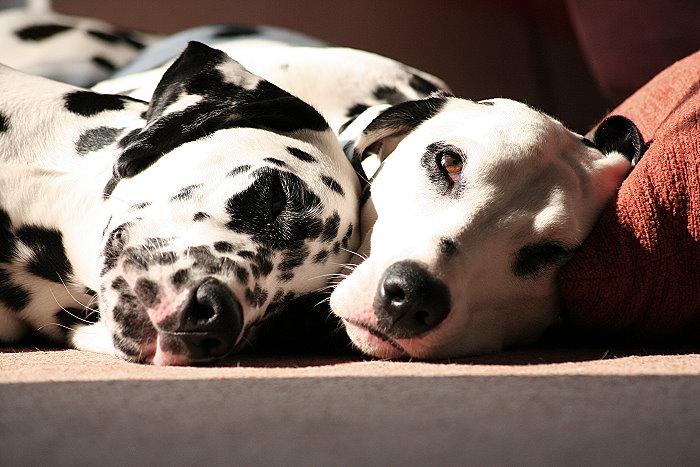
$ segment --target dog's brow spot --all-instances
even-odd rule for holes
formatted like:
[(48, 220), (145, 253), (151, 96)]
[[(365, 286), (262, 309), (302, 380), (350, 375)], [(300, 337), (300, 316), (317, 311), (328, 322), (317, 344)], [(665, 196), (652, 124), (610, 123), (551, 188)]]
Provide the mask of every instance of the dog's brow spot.
[(341, 195), (342, 196), (344, 196), (344, 191), (340, 185), (336, 180), (329, 176), (323, 175), (321, 175), (321, 179), (324, 184), (325, 184), (334, 191)]
[(316, 159), (310, 154), (304, 151), (297, 148), (291, 147), (287, 147), (287, 151), (293, 156), (302, 161), (311, 163), (312, 162), (316, 162)]
[(251, 169), (251, 165), (243, 165), (236, 167), (228, 172), (227, 176), (232, 177), (246, 172), (250, 170)]
[(441, 254), (448, 257), (454, 255), (457, 251), (457, 246), (455, 242), (449, 239), (445, 238), (441, 238), (439, 242), (439, 250)]
[(202, 186), (202, 184), (193, 184), (188, 186), (181, 188), (178, 193), (170, 198), (171, 201), (178, 201), (190, 199), (192, 198), (194, 190)]
[(198, 221), (202, 221), (210, 217), (209, 215), (203, 212), (196, 212), (193, 217), (193, 221), (197, 222)]
[(264, 159), (264, 160), (273, 164), (280, 167), (285, 167), (287, 166), (286, 162), (283, 161), (279, 159), (271, 157), (268, 157)]

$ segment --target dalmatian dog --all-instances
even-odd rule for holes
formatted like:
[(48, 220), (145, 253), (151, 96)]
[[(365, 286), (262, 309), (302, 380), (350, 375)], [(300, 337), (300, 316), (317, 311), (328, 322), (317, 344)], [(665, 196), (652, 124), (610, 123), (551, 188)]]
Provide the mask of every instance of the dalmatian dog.
[(0, 10), (0, 62), (21, 71), (84, 87), (89, 86), (105, 79), (136, 57), (145, 46), (158, 40), (161, 36), (122, 29), (99, 20), (65, 15), (51, 11), (48, 5), (31, 5), (26, 8), (15, 8)]
[(558, 267), (565, 263), (592, 228), (602, 207), (609, 201), (634, 162), (641, 156), (642, 138), (633, 123), (622, 117), (612, 117), (602, 123), (590, 140), (571, 132), (556, 120), (521, 103), (501, 98), (475, 102), (444, 95), (434, 95), (429, 98), (370, 108), (340, 134), (349, 153), (358, 160), (376, 154), (381, 163), (364, 195), (361, 219), (364, 260), (333, 290), (330, 308), (342, 320), (355, 346), (369, 355), (386, 358), (438, 359), (496, 352), (504, 348), (530, 344), (558, 319), (558, 298), (554, 278)]
[(163, 365), (180, 365), (213, 360), (238, 350), (255, 324), (296, 300), (322, 288), (358, 245), (359, 184), (356, 175), (324, 118), (309, 104), (252, 73), (220, 51), (194, 41), (162, 75), (148, 103), (128, 97), (98, 93), (0, 67), (0, 90), (0, 342), (13, 343), (30, 330), (81, 349), (113, 353), (126, 360)]

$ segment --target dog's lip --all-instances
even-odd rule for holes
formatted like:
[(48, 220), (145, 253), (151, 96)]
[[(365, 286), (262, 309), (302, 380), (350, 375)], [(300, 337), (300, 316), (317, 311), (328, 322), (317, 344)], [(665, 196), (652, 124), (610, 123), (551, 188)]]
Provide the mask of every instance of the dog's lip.
[(365, 322), (349, 319), (343, 319), (348, 323), (353, 325), (364, 329), (372, 335), (385, 342), (392, 346), (395, 349), (405, 355), (409, 355), (408, 354), (405, 349), (395, 340), (381, 331), (375, 326)]

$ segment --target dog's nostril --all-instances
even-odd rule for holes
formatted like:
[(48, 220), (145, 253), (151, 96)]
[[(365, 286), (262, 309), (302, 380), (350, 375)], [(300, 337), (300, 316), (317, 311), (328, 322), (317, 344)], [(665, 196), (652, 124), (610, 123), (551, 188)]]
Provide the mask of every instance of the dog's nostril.
[(197, 302), (195, 302), (190, 308), (188, 316), (188, 319), (192, 321), (193, 323), (204, 324), (215, 316), (215, 312), (214, 308), (208, 305)]
[(395, 263), (387, 268), (374, 300), (374, 306), (379, 326), (382, 331), (396, 338), (411, 338), (418, 337), (436, 327), (449, 314), (451, 303), (449, 290), (445, 284), (430, 273), (425, 265), (414, 261), (405, 260)]
[(387, 298), (387, 300), (394, 304), (399, 304), (405, 300), (406, 296), (405, 292), (402, 287), (398, 284), (386, 281), (384, 282), (383, 291)]

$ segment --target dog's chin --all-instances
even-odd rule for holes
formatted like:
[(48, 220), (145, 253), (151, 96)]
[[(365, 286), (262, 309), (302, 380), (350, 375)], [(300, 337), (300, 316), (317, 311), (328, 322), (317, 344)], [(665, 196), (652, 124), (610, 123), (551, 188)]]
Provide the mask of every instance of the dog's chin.
[(410, 357), (405, 350), (394, 340), (382, 333), (373, 326), (365, 323), (343, 320), (347, 334), (358, 350), (365, 354), (375, 357), (389, 359), (397, 359)]

